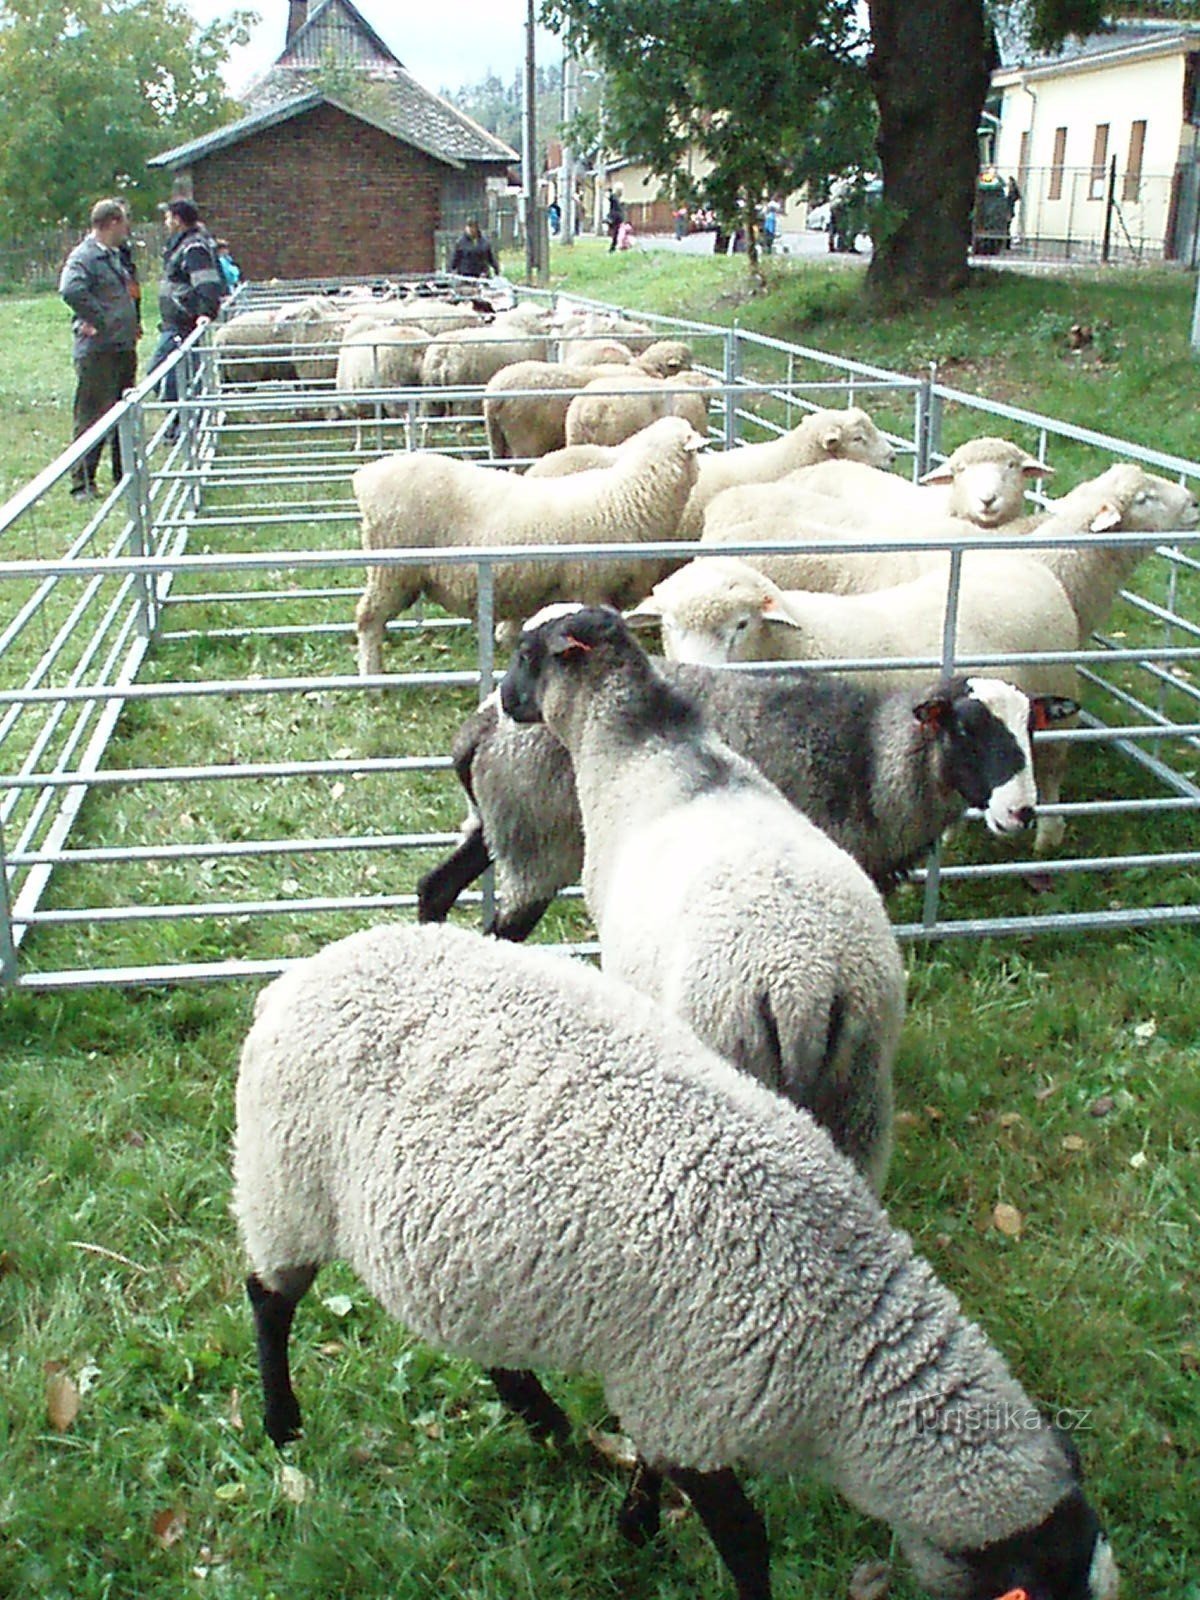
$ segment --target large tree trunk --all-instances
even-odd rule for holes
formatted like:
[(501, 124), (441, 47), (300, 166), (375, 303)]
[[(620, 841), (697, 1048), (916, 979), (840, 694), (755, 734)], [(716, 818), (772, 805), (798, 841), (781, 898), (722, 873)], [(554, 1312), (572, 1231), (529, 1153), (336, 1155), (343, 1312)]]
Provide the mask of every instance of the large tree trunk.
[(870, 0), (872, 50), (867, 68), (881, 118), (878, 140), (884, 190), (884, 215), (867, 280), (873, 292), (890, 303), (944, 295), (961, 287), (967, 280), (970, 224), (978, 166), (977, 128), (989, 85), (994, 54), (990, 30), (985, 25), (982, 0)]

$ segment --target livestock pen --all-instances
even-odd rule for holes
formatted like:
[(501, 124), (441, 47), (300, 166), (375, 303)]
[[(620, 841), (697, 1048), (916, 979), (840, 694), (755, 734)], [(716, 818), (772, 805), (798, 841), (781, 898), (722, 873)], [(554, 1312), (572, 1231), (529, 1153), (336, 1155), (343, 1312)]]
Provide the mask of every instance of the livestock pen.
[[(4, 757), (0, 779), (0, 974), (9, 987), (35, 989), (264, 975), (380, 914), (413, 915), (416, 878), (454, 845), (463, 802), (446, 753), (456, 724), (494, 684), (492, 578), (498, 562), (550, 560), (548, 548), (442, 551), (438, 561), (472, 564), (478, 573), (475, 619), (415, 614), (390, 624), (392, 671), (366, 680), (353, 671), (353, 609), (365, 565), (421, 563), (421, 552), (362, 553), (348, 479), (356, 466), (391, 448), (433, 447), (484, 461), (480, 389), (439, 391), (461, 414), (426, 419), (421, 389), (358, 391), (355, 415), (342, 415), (329, 377), (244, 384), (204, 329), (175, 357), (185, 378), (176, 439), (148, 382), (0, 509), (0, 694)], [(1117, 536), (1148, 551), (1104, 633), (1077, 657), (1085, 686), (1083, 726), (1054, 736), (1078, 745), (1067, 780), (1068, 849), (1049, 860), (964, 830), (892, 903), (902, 939), (1101, 931), (1199, 920), (1200, 538), (1179, 534)], [(657, 334), (687, 339), (714, 378), (713, 447), (776, 436), (817, 405), (863, 404), (887, 431), (915, 477), (971, 433), (1007, 432), (1058, 472), (1056, 491), (1122, 457), (1196, 485), (1200, 464), (939, 384), (935, 370), (918, 379), (795, 345), (697, 322), (647, 317)], [(46, 501), (96, 436), (120, 432), (124, 476), (65, 548), (48, 544)], [(573, 950), (593, 949), (577, 895), (544, 923), (544, 937)], [(243, 291), (226, 314), (343, 286), (304, 283)], [(949, 629), (940, 666), (1003, 667), (1005, 658), (958, 660)], [(956, 568), (963, 549), (1015, 544), (1001, 537), (943, 542)], [(600, 561), (625, 555), (620, 546), (582, 551)], [(675, 556), (691, 546), (640, 547)]]

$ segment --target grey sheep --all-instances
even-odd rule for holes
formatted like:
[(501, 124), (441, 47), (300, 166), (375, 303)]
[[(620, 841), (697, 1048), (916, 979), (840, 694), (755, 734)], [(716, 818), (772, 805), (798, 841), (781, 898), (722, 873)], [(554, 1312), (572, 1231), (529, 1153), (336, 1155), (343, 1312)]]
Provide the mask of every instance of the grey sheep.
[[(968, 804), (984, 810), (990, 832), (1006, 835), (1032, 822), (1036, 797), (1029, 746), (1030, 726), (1046, 726), (1077, 710), (1075, 703), (1050, 697), (1032, 701), (999, 680), (960, 677), (917, 692), (883, 693), (825, 673), (747, 673), (662, 661), (662, 676), (699, 702), (714, 732), (740, 754), (753, 761), (790, 801), (848, 851), (885, 893), (922, 859)], [(568, 755), (544, 728), (519, 726), (500, 714), (494, 695), (464, 721), (450, 752), (472, 810), (462, 841), (417, 887), (421, 920), (442, 921), (460, 895), (494, 861), (500, 910), (490, 931), (512, 941), (527, 938), (558, 891), (579, 880), (583, 856), (582, 827)]]
[(483, 1363), (506, 1401), (540, 1434), (565, 1435), (570, 1423), (528, 1368), (594, 1372), (643, 1459), (619, 1525), (637, 1543), (655, 1532), (661, 1474), (685, 1489), (743, 1600), (770, 1600), (767, 1531), (734, 1471), (817, 1472), (865, 1513), (890, 1522), (921, 1583), (940, 1600), (993, 1600), (1018, 1584), (1035, 1600), (1114, 1600), (1118, 1579), (1110, 1546), (1080, 1486), (1077, 1459), (1037, 1411), (981, 1329), (970, 1321), (813, 1120), (720, 1060), (644, 998), (589, 968), (543, 952), (505, 947), (461, 930), (379, 926), (332, 944), (266, 988), (241, 1054), (234, 1158), (235, 1208), (246, 1248), (267, 1434), (280, 1447), (302, 1427), (287, 1356), (295, 1308), (324, 1262), (345, 1257), (389, 1313), (431, 1345)]
[(905, 971), (879, 892), (856, 862), (788, 801), (754, 766), (709, 732), (694, 701), (660, 676), (615, 610), (556, 606), (547, 620), (528, 623), (500, 691), (502, 709), (520, 723), (544, 722), (570, 754), (585, 834), (584, 891), (600, 939), (602, 967), (661, 1003), (722, 1056), (811, 1111), (877, 1189), (882, 1190), (891, 1148), (892, 1066), (904, 1013)]

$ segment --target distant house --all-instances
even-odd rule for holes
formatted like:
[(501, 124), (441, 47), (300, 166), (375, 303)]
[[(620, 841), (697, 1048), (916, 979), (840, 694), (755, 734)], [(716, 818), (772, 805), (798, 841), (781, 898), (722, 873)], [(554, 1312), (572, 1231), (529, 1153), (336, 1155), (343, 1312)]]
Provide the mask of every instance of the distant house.
[(1030, 57), (993, 73), (991, 107), (998, 115), (992, 161), (1004, 178), (1015, 177), (1021, 193), (1016, 232), (1066, 254), (1098, 254), (1107, 235), (1113, 257), (1178, 258), (1195, 265), (1200, 193), (1200, 26), (1168, 21), (1120, 21), (1100, 33), (1069, 41), (1056, 53)]
[(149, 165), (170, 171), (172, 193), (192, 197), (213, 232), (228, 237), (244, 273), (252, 279), (356, 277), (445, 269), (447, 241), (472, 214), (487, 219), (489, 191), (503, 191), (517, 153), (441, 97), (421, 87), (349, 0), (290, 0), (285, 47), (271, 68), (247, 89), (242, 119), (153, 158)]

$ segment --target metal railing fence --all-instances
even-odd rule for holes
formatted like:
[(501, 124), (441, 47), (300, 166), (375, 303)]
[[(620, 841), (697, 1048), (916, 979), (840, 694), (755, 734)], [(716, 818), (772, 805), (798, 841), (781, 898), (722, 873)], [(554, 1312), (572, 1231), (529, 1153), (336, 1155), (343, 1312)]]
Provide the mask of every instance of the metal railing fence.
[[(478, 600), (474, 622), (441, 616), (400, 618), (388, 627), (401, 670), (361, 679), (350, 667), (353, 604), (364, 566), (422, 565), (424, 551), (356, 549), (349, 473), (380, 446), (352, 435), (362, 418), (331, 417), (329, 385), (224, 392), (207, 330), (174, 358), (184, 379), (177, 424), (147, 381), (0, 511), (0, 749), (0, 975), (9, 986), (37, 989), (248, 976), (277, 972), (315, 943), (383, 913), (413, 914), (415, 873), (453, 845), (462, 802), (445, 753), (456, 721), (495, 684), (495, 572), (570, 556), (599, 563), (627, 558), (633, 546), (440, 550), (439, 565), (474, 565)], [(1081, 727), (1050, 736), (1079, 746), (1092, 792), (1054, 807), (1094, 850), (1049, 860), (971, 842), (946, 863), (937, 852), (898, 912), (901, 938), (924, 939), (1152, 926), (1200, 920), (1194, 822), (1200, 806), (1200, 535), (1114, 535), (1148, 553), (1112, 627), (1085, 651), (1043, 656), (958, 657), (950, 625), (941, 658), (818, 663), (815, 670), (1003, 667), (1042, 660), (1077, 664), (1088, 704)], [(816, 405), (865, 403), (920, 474), (943, 454), (943, 436), (1000, 431), (1020, 436), (1038, 459), (1085, 474), (1117, 455), (1194, 483), (1200, 465), (949, 387), (732, 329), (646, 317), (657, 330), (692, 339), (719, 380), (712, 430), (723, 445), (779, 435)], [(46, 556), (37, 518), (91, 442), (115, 430), (121, 435), (123, 476), (56, 556)], [(479, 390), (445, 392), (472, 405), (470, 414), (437, 420), (436, 447), (477, 460)], [(422, 392), (378, 390), (359, 397), (403, 428), (383, 441), (412, 447)], [(949, 551), (952, 575), (972, 549), (1034, 549), (1046, 539), (977, 536), (929, 543)], [(563, 947), (591, 949), (568, 901)], [(1033, 871), (1061, 891), (1025, 902), (1021, 885)], [(704, 552), (673, 543), (635, 548), (647, 559)], [(843, 546), (849, 552), (912, 547), (874, 538)], [(800, 541), (766, 550), (828, 548)], [(486, 884), (463, 903), (488, 903)]]

